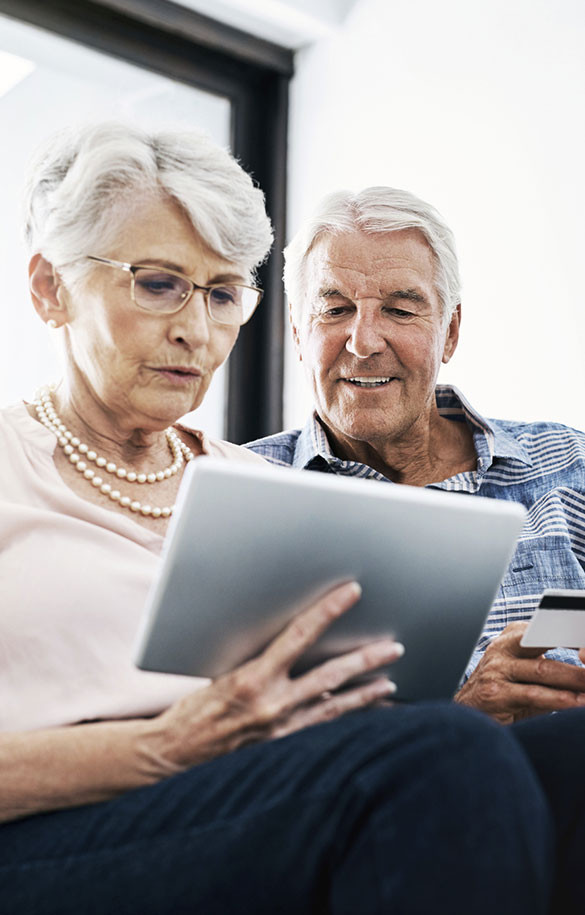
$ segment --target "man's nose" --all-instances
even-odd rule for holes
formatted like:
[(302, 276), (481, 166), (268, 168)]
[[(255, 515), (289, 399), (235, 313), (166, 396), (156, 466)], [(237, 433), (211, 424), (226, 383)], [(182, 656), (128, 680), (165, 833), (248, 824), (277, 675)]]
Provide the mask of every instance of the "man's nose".
[(358, 309), (353, 316), (350, 334), (346, 342), (346, 348), (349, 353), (363, 359), (367, 358), (386, 349), (388, 342), (386, 338), (387, 326), (377, 309)]
[(171, 337), (177, 342), (185, 342), (192, 350), (208, 343), (210, 339), (210, 320), (207, 309), (204, 292), (196, 289), (187, 303), (180, 311), (171, 316)]

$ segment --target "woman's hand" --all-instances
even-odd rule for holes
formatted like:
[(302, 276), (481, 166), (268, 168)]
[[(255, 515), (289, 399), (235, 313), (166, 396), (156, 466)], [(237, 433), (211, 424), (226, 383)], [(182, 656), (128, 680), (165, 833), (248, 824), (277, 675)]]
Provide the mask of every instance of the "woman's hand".
[(335, 695), (334, 691), (352, 678), (400, 658), (403, 647), (385, 638), (321, 665), (300, 677), (290, 678), (290, 671), (298, 659), (338, 617), (356, 602), (361, 590), (354, 582), (337, 588), (303, 612), (271, 643), (261, 656), (182, 699), (154, 719), (119, 720), (0, 735), (0, 823), (35, 813), (107, 800), (126, 791), (146, 785), (249, 743), (285, 735), (306, 726), (333, 719), (351, 710), (362, 708), (393, 694), (393, 685), (383, 676)]
[(291, 678), (290, 673), (296, 662), (330, 625), (353, 605), (361, 593), (359, 584), (353, 582), (337, 587), (296, 617), (259, 657), (214, 681), (211, 685), (183, 698), (153, 721), (149, 738), (152, 759), (159, 759), (165, 774), (209, 760), (249, 743), (284, 736), (304, 727), (333, 719), (347, 712), (368, 706), (390, 696), (395, 690), (394, 684), (383, 676), (335, 694), (348, 680), (396, 660), (404, 653), (403, 646), (389, 639), (383, 639), (326, 662), (301, 676)]

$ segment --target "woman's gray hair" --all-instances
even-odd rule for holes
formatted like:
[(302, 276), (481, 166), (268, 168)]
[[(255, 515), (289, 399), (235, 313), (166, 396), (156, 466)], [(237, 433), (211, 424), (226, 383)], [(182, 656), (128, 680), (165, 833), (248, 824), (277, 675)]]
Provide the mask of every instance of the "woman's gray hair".
[(233, 157), (203, 133), (192, 131), (163, 131), (154, 133), (120, 123), (103, 123), (66, 129), (54, 135), (40, 148), (31, 164), (25, 191), (25, 236), (32, 252), (40, 252), (71, 284), (81, 280), (91, 267), (82, 259), (88, 254), (104, 255), (136, 205), (151, 197), (166, 195), (181, 206), (198, 234), (216, 254), (246, 270), (250, 276), (267, 255), (273, 239), (270, 221), (266, 213), (263, 193)]
[(442, 305), (444, 319), (448, 321), (460, 300), (460, 281), (454, 236), (437, 211), (431, 206), (407, 191), (383, 186), (373, 186), (359, 192), (341, 191), (330, 194), (322, 200), (313, 214), (293, 238), (284, 251), (285, 258), (284, 279), (285, 287), (295, 322), (299, 323), (306, 291), (305, 282), (307, 256), (321, 237), (328, 235), (340, 235), (360, 230), (366, 233), (381, 233), (410, 228), (421, 230), (433, 253), (436, 263), (435, 285)]

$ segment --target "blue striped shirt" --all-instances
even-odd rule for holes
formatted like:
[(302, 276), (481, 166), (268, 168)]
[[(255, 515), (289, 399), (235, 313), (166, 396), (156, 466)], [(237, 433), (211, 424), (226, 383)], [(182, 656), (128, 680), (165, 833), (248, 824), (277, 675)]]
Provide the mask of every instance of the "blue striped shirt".
[[(456, 389), (449, 386), (437, 386), (436, 397), (439, 413), (453, 421), (466, 422), (472, 432), (478, 462), (475, 470), (463, 472), (427, 487), (519, 502), (527, 508), (528, 517), (517, 547), (490, 613), (483, 633), (466, 672), (468, 677), (489, 643), (510, 622), (530, 619), (544, 588), (585, 589), (585, 434), (560, 424), (545, 422), (525, 423), (482, 418)], [(364, 464), (339, 459), (332, 453), (325, 431), (314, 413), (302, 430), (291, 430), (249, 443), (247, 447), (273, 463), (311, 470), (392, 482), (379, 472)], [(559, 649), (547, 653), (550, 657), (579, 664), (576, 652)]]

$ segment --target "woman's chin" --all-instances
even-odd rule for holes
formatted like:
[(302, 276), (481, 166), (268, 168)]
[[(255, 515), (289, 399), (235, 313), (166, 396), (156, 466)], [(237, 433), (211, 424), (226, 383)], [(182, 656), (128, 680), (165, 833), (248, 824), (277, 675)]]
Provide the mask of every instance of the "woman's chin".
[(140, 404), (139, 409), (142, 414), (159, 420), (163, 428), (171, 425), (184, 415), (191, 412), (201, 405), (204, 398), (204, 392), (184, 391), (173, 390), (163, 393), (159, 393)]

